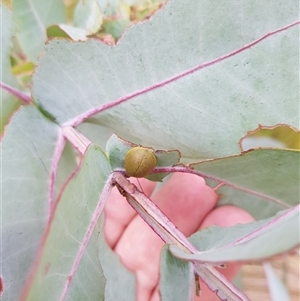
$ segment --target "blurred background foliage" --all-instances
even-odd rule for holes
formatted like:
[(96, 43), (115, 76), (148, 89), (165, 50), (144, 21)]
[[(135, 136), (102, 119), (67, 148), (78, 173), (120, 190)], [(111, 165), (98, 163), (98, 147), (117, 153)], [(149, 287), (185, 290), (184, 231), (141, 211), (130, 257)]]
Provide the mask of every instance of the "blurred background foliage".
[[(89, 18), (89, 22), (94, 24), (97, 23), (100, 27), (94, 32), (90, 31), (91, 35), (87, 35), (87, 38), (99, 39), (109, 45), (115, 45), (127, 27), (134, 23), (141, 21), (149, 17), (162, 6), (165, 0), (100, 0), (96, 1), (82, 0), (63, 0), (66, 10), (66, 18), (67, 22), (64, 25), (68, 26), (68, 29), (81, 28), (86, 30), (88, 25), (79, 24), (78, 20), (82, 14), (85, 5), (88, 6), (92, 2), (98, 4), (101, 12), (102, 17), (98, 15), (94, 15), (93, 18)], [(35, 65), (28, 57), (21, 47), (16, 36), (13, 39), (11, 51), (11, 60), (12, 72), (18, 79), (24, 87), (30, 87), (31, 79), (31, 75), (34, 71)], [(64, 30), (62, 23), (57, 26), (50, 26), (46, 29), (48, 38), (62, 37), (77, 40), (81, 39), (79, 38), (70, 37), (69, 32)], [(1, 2), (6, 6), (11, 9), (13, 8), (13, 0), (2, 0)]]

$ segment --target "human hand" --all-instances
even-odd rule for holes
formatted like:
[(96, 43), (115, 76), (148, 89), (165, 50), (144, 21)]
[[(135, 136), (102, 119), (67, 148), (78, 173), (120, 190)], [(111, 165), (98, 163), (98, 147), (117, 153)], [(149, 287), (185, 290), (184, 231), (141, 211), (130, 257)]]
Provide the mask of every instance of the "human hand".
[[(137, 301), (159, 301), (159, 266), (161, 249), (164, 243), (131, 207), (115, 188), (111, 194), (105, 208), (105, 232), (107, 241), (111, 248), (120, 256), (121, 260), (125, 266), (136, 274), (137, 288)], [(195, 175), (185, 174), (174, 174), (170, 180), (156, 193), (150, 198), (161, 210), (177, 227), (186, 237), (199, 230), (214, 224), (225, 227), (231, 226), (238, 223), (247, 223), (254, 220), (245, 210), (232, 206), (223, 206), (215, 208), (218, 198), (218, 196), (213, 189), (206, 185), (204, 179)], [(201, 297), (195, 297), (195, 301), (198, 300), (212, 301), (219, 300), (215, 294), (209, 290), (204, 283), (200, 280), (201, 292)], [(235, 263), (228, 266), (230, 267), (219, 270), (229, 279), (232, 279), (241, 265)], [(155, 183), (142, 178), (140, 182), (146, 195), (150, 196), (155, 187)], [(130, 180), (137, 185), (136, 179)]]

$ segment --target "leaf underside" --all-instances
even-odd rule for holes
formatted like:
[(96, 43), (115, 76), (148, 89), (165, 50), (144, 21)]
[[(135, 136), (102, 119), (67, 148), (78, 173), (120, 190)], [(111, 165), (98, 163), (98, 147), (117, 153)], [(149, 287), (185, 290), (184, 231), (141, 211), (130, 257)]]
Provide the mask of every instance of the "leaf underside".
[[(149, 20), (129, 28), (117, 45), (112, 47), (95, 40), (83, 42), (72, 42), (64, 40), (52, 40), (46, 46), (46, 55), (42, 57), (33, 79), (33, 98), (53, 115), (60, 124), (67, 122), (78, 122), (82, 116), (93, 117), (93, 122), (112, 129), (119, 135), (144, 145), (150, 145), (157, 149), (180, 149), (184, 158), (212, 158), (240, 153), (239, 141), (248, 131), (257, 128), (259, 124), (265, 125), (288, 124), (298, 128), (299, 119), (293, 108), (298, 107), (299, 92), (297, 79), (298, 73), (298, 44), (299, 26), (295, 23), (298, 19), (293, 0), (278, 2), (245, 1), (241, 4), (234, 1), (224, 1), (215, 5), (210, 1), (190, 1), (188, 5), (180, 1), (173, 0), (169, 2)], [(115, 101), (116, 105), (98, 115), (93, 115), (101, 106)]]

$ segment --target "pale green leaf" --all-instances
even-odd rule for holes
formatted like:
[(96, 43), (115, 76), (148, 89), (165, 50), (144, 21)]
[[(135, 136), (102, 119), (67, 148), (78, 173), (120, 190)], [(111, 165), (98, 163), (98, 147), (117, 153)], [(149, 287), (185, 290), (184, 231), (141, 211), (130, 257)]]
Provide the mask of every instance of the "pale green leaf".
[(108, 301), (122, 300), (123, 301), (132, 301), (136, 300), (136, 290), (135, 277), (134, 273), (129, 271), (121, 262), (119, 257), (112, 251), (106, 242), (105, 238), (103, 224), (99, 236), (98, 242), (99, 248), (99, 254), (98, 254), (101, 265), (103, 269), (103, 273), (107, 280), (105, 288), (105, 300)]
[[(90, 300), (96, 300), (95, 297), (103, 295), (104, 279), (98, 258), (97, 231), (91, 228), (92, 220), (95, 224), (95, 212), (99, 211), (106, 201), (107, 194), (110, 189), (110, 183), (107, 182), (111, 171), (110, 166), (104, 154), (98, 146), (91, 145), (88, 150), (84, 159), (81, 164), (80, 170), (68, 184), (57, 204), (53, 218), (49, 223), (43, 238), (44, 243), (40, 249), (41, 257), (35, 264), (37, 269), (26, 300), (58, 300), (64, 296), (71, 300), (81, 300), (85, 299), (87, 293), (90, 294)], [(82, 289), (78, 285), (88, 286), (91, 288), (86, 291)], [(89, 240), (89, 233), (93, 230), (92, 240)], [(75, 271), (77, 279), (74, 283), (72, 281)], [(90, 245), (86, 252), (85, 246), (90, 241)], [(83, 261), (80, 261), (84, 253)], [(71, 296), (76, 296), (75, 299)]]
[(227, 262), (262, 260), (288, 251), (298, 246), (300, 242), (299, 217), (299, 206), (282, 212), (274, 217), (265, 220), (257, 221), (247, 224), (239, 224), (228, 228), (224, 228), (213, 226), (198, 232), (194, 234), (190, 237), (190, 241), (198, 248), (199, 253), (191, 254), (186, 253), (176, 246), (170, 246), (170, 250), (173, 255), (181, 259), (204, 263), (221, 264)]
[[(67, 301), (102, 301), (106, 300), (104, 296), (105, 288), (107, 284), (103, 272), (100, 262), (98, 258), (99, 248), (97, 243), (98, 241), (98, 235), (101, 230), (98, 224), (97, 224), (93, 232), (89, 242), (85, 249), (85, 250), (75, 274), (71, 282), (69, 290), (64, 300)], [(49, 300), (52, 301), (50, 292)]]
[(85, 29), (79, 28), (64, 24), (56, 24), (58, 25), (53, 25), (48, 27), (47, 30), (47, 37), (66, 37), (70, 38), (75, 41), (83, 41), (87, 40), (87, 35), (89, 34)]
[(270, 263), (264, 263), (263, 265), (265, 272), (268, 284), (269, 290), (271, 296), (271, 300), (274, 301), (289, 301), (291, 300), (289, 296), (288, 290), (283, 282), (276, 274)]
[[(89, 241), (89, 233), (94, 229), (90, 226), (96, 222), (95, 215), (104, 205), (110, 189), (109, 176), (112, 171), (105, 155), (98, 146), (91, 145), (88, 150), (78, 172), (68, 184), (57, 204), (53, 218), (49, 223), (43, 238), (44, 243), (41, 247), (41, 259), (35, 263), (37, 267), (29, 293), (26, 299), (32, 301), (37, 300), (60, 300), (60, 298), (66, 297), (71, 300), (86, 300), (86, 294), (90, 294), (90, 300), (99, 300), (95, 298), (103, 295), (104, 279), (98, 258), (98, 250), (97, 233), (93, 233), (92, 239)], [(88, 241), (91, 244), (87, 250), (87, 254), (85, 248)], [(77, 279), (73, 284), (72, 280), (75, 272)], [(89, 288), (88, 290), (82, 289), (81, 285)], [(80, 261), (83, 254), (83, 261)]]
[(22, 48), (32, 62), (36, 63), (38, 56), (44, 49), (44, 44), (47, 38), (46, 33), (46, 27), (58, 23), (64, 23), (66, 20), (66, 12), (64, 4), (62, 0), (13, 0), (13, 12), (19, 31), (17, 36)]
[(104, 13), (106, 17), (112, 16), (112, 15), (116, 14), (117, 10), (118, 7), (121, 1), (119, 0), (97, 0), (100, 7), (103, 13)]
[(84, 43), (71, 43), (67, 41), (52, 41), (47, 45), (46, 54), (42, 59), (33, 79), (33, 94), (36, 101), (40, 103), (61, 123), (67, 122), (74, 123), (91, 116), (101, 105), (120, 100), (126, 101), (92, 117), (103, 126), (111, 128), (122, 137), (130, 136), (140, 140), (141, 144), (148, 145), (158, 149), (179, 149), (185, 158), (211, 158), (240, 153), (239, 140), (250, 130), (254, 130), (260, 124), (265, 125), (288, 124), (295, 127), (299, 127), (299, 117), (295, 110), (299, 104), (298, 65), (298, 46), (299, 26), (295, 23), (298, 19), (294, 0), (284, 1), (245, 1), (241, 3), (231, 0), (218, 2), (193, 0), (188, 3), (176, 0), (171, 0), (149, 20), (135, 25), (128, 29), (116, 46), (112, 47), (95, 40)]
[(194, 293), (195, 284), (194, 286), (195, 279), (194, 270), (192, 264), (178, 259), (171, 254), (167, 245), (165, 245), (162, 250), (161, 256), (160, 277), (160, 293), (162, 301), (180, 301), (184, 300), (186, 301), (190, 301), (194, 300)]
[(129, 4), (122, 0), (98, 0), (99, 5), (105, 17), (102, 26), (101, 33), (104, 35), (111, 34), (116, 40), (120, 38), (126, 28), (132, 23), (131, 14), (132, 12), (129, 6)]
[[(0, 13), (1, 45), (0, 43), (1, 51), (0, 49), (1, 57), (1, 82), (16, 88), (18, 87), (17, 81), (12, 74), (11, 70), (10, 59), (10, 50), (12, 42), (11, 41), (13, 30), (12, 13), (4, 5), (0, 3)], [(10, 117), (13, 113), (21, 104), (13, 95), (0, 88), (1, 98), (0, 130), (0, 136), (3, 131), (5, 126), (8, 122)]]
[(78, 126), (78, 130), (81, 132), (88, 138), (95, 143), (99, 145), (102, 149), (106, 149), (107, 142), (109, 139), (113, 134), (113, 130), (99, 125), (88, 122), (85, 122)]
[(103, 31), (101, 31), (105, 34), (109, 34), (116, 40), (120, 38), (124, 31), (131, 23), (129, 19), (125, 18), (122, 19), (110, 20), (103, 22)]
[(2, 189), (1, 210), (1, 219), (2, 267), (1, 272), (4, 284), (3, 300), (8, 301), (17, 301), (37, 253), (38, 247), (47, 221), (49, 206), (48, 200), (49, 192), (49, 181), (52, 158), (59, 129), (57, 125), (48, 121), (34, 106), (23, 108), (15, 114), (7, 128), (1, 144), (1, 169), (2, 173), (1, 184)]
[(218, 205), (232, 204), (243, 208), (249, 212), (252, 216), (258, 219), (269, 217), (273, 215), (278, 211), (299, 204), (299, 195), (300, 191), (299, 182), (299, 168), (300, 152), (293, 150), (270, 149), (268, 150), (258, 149), (260, 150), (251, 151), (235, 156), (214, 160), (205, 161), (191, 165), (193, 169), (199, 171), (203, 177), (209, 179), (209, 182), (213, 187), (220, 183), (224, 184), (216, 192), (221, 196)]
[(75, 10), (74, 21), (75, 26), (81, 28), (85, 29), (89, 34), (93, 34), (95, 33), (100, 29), (103, 19), (102, 13), (99, 5), (97, 1), (98, 0), (86, 0), (84, 1), (79, 1), (77, 5)]

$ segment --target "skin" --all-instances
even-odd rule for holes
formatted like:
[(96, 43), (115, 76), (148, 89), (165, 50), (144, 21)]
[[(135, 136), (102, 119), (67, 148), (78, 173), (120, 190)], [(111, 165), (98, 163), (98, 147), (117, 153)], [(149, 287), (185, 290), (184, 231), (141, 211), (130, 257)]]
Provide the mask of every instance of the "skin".
[[(116, 189), (114, 189), (107, 203), (105, 210), (106, 217), (105, 226), (105, 232), (108, 244), (120, 257), (124, 265), (136, 274), (137, 288), (137, 301), (159, 301), (159, 272), (160, 252), (164, 243), (136, 213)], [(173, 175), (169, 181), (156, 193), (152, 195), (155, 185), (155, 183), (140, 178), (140, 182), (144, 192), (147, 196), (151, 196), (151, 199), (163, 212), (179, 229), (184, 235), (189, 236), (193, 233), (214, 224), (226, 227), (239, 223), (247, 223), (253, 221), (253, 218), (245, 211), (237, 207), (231, 206), (223, 206), (215, 208), (219, 197), (212, 188), (206, 185), (204, 179), (194, 175), (177, 173)], [(195, 301), (200, 300), (212, 301), (219, 300), (216, 295), (209, 290), (204, 283), (200, 281), (201, 291), (201, 297), (195, 297)], [(233, 279), (240, 266), (235, 263), (228, 267), (220, 270), (228, 279)], [(134, 183), (139, 187), (136, 179), (129, 179)]]

